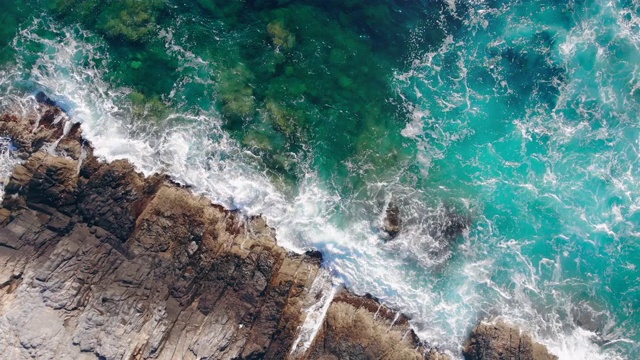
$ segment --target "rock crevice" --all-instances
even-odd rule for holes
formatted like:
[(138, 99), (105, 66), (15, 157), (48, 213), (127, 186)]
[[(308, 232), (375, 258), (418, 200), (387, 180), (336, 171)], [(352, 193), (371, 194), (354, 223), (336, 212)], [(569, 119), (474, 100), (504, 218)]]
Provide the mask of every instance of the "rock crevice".
[(65, 113), (51, 105), (41, 103), (39, 113), (27, 116), (6, 115), (0, 116), (0, 135), (10, 136), (19, 147), (23, 164), (15, 168), (7, 186), (0, 213), (0, 353), (11, 359), (287, 359), (444, 359), (448, 357), (425, 347), (411, 329), (407, 318), (384, 306), (371, 297), (360, 297), (341, 289), (332, 300), (315, 339), (303, 353), (291, 353), (291, 348), (306, 317), (305, 307), (319, 295), (312, 290), (313, 282), (322, 275), (320, 253), (294, 254), (278, 246), (272, 229), (259, 217), (246, 219), (190, 192), (161, 175), (145, 177), (126, 161), (100, 162), (82, 138), (78, 126), (63, 131)]

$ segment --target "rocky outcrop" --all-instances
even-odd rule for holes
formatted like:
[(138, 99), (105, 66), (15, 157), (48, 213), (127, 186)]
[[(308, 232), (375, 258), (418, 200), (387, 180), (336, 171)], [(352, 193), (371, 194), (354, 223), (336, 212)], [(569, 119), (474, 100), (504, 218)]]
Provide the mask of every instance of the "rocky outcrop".
[[(0, 354), (7, 359), (422, 359), (442, 360), (449, 358), (420, 342), (406, 317), (386, 307), (370, 296), (358, 296), (330, 284), (330, 277), (321, 269), (321, 253), (294, 254), (278, 246), (272, 229), (259, 217), (247, 218), (195, 195), (161, 175), (145, 177), (124, 160), (105, 164), (93, 156), (91, 147), (81, 138), (79, 127), (68, 122), (65, 112), (41, 100), (38, 111), (26, 116), (0, 115), (0, 136), (10, 136), (19, 148), (23, 163), (15, 169), (6, 187), (0, 213)], [(464, 349), (465, 359), (511, 359), (552, 360), (546, 349), (510, 326), (501, 323), (479, 325)], [(452, 221), (452, 235), (461, 227)]]
[(416, 352), (412, 345), (420, 342), (411, 328), (406, 317), (380, 305), (377, 300), (369, 296), (356, 296), (346, 291), (341, 291), (334, 299), (328, 310), (322, 327), (311, 350), (311, 358), (329, 360), (352, 359), (401, 359), (405, 360), (418, 359), (445, 360), (450, 358), (433, 350), (424, 349), (420, 352)]
[(400, 211), (397, 205), (389, 203), (385, 211), (385, 215), (383, 220), (382, 229), (387, 235), (387, 240), (394, 239), (399, 233), (401, 229), (401, 224)]
[(359, 297), (341, 289), (329, 305), (316, 336), (302, 352), (291, 350), (308, 316), (307, 307), (323, 299), (332, 300), (313, 284), (322, 281), (321, 257), (316, 254), (293, 254), (278, 246), (273, 232), (261, 217), (246, 218), (194, 195), (160, 174), (146, 178), (125, 161), (102, 163), (92, 155), (92, 149), (81, 138), (79, 128), (65, 121), (67, 115), (49, 104), (41, 103), (39, 113), (28, 116), (3, 115), (0, 119), (0, 134), (10, 136), (19, 147), (24, 163), (15, 169), (8, 183), (0, 212), (0, 352), (8, 359), (298, 359), (442, 359), (441, 355), (422, 347), (405, 318), (368, 297)]
[(559, 359), (555, 355), (551, 355), (544, 346), (534, 341), (531, 336), (523, 333), (520, 330), (501, 321), (491, 323), (482, 323), (476, 327), (469, 340), (465, 345), (464, 352), (464, 356), (466, 360), (500, 360), (507, 359), (530, 360), (555, 360)]

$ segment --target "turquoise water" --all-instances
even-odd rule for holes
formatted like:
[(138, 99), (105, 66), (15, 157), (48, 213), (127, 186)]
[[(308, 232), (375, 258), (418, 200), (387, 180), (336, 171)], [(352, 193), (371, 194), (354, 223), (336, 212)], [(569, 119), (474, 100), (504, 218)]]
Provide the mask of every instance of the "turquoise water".
[[(3, 107), (29, 111), (34, 105), (33, 92), (43, 89), (66, 109), (105, 159), (128, 158), (143, 172), (163, 171), (219, 203), (252, 214), (263, 214), (277, 231), (280, 244), (295, 250), (320, 249), (334, 278), (358, 292), (369, 292), (408, 314), (420, 338), (458, 358), (467, 334), (480, 319), (499, 315), (527, 329), (562, 359), (634, 359), (640, 356), (640, 285), (639, 194), (640, 3), (631, 1), (469, 1), (197, 1), (188, 4), (150, 0), (111, 2), (67, 0), (49, 2), (4, 0), (2, 13), (0, 85)], [(403, 223), (399, 237), (389, 240), (379, 228), (389, 202), (398, 206)], [(446, 225), (458, 218), (468, 227), (451, 239)]]

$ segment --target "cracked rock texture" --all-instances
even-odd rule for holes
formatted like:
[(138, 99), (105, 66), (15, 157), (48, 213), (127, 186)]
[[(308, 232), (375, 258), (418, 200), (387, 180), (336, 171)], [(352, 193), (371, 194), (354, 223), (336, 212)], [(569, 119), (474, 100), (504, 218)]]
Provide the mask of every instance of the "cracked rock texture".
[(546, 347), (536, 342), (528, 334), (523, 334), (520, 330), (501, 321), (496, 321), (493, 323), (482, 323), (476, 327), (466, 345), (464, 349), (464, 356), (466, 360), (506, 360), (510, 359), (525, 360), (558, 360), (556, 356), (549, 353)]
[[(321, 268), (320, 253), (294, 254), (278, 246), (273, 232), (261, 217), (247, 218), (201, 198), (162, 175), (143, 177), (126, 161), (102, 162), (93, 156), (93, 150), (81, 136), (79, 126), (67, 121), (65, 113), (53, 106), (41, 104), (33, 113), (0, 115), (0, 136), (11, 136), (24, 163), (16, 167), (6, 187), (0, 211), (0, 352), (2, 359), (424, 359), (442, 360), (449, 358), (421, 343), (409, 326), (408, 319), (367, 296), (356, 296), (343, 289), (337, 291), (323, 318), (319, 316), (315, 338), (306, 333), (306, 310), (326, 297), (332, 286), (316, 286), (328, 277)], [(496, 346), (502, 346), (513, 359), (511, 343), (504, 348), (505, 331), (491, 333), (479, 327), (467, 348), (471, 359), (504, 359)], [(541, 347), (525, 337), (522, 343), (538, 352)], [(297, 338), (305, 338), (303, 347), (294, 348)], [(509, 339), (520, 336), (510, 330)], [(547, 360), (553, 357), (521, 358)], [(493, 351), (499, 357), (485, 357)]]
[[(55, 107), (41, 105), (38, 112), (27, 116), (3, 115), (0, 119), (0, 135), (9, 135), (18, 146), (24, 163), (15, 169), (8, 183), (0, 212), (0, 353), (7, 359), (269, 359), (301, 358), (312, 359), (412, 359), (431, 358), (405, 320), (394, 323), (395, 313), (371, 299), (365, 299), (367, 304), (336, 299), (330, 307), (319, 337), (307, 350), (291, 355), (291, 348), (306, 317), (305, 307), (321, 294), (311, 293), (311, 285), (321, 272), (321, 258), (316, 254), (303, 255), (291, 253), (277, 245), (273, 231), (262, 218), (246, 218), (194, 195), (159, 174), (146, 178), (125, 161), (103, 163), (93, 156), (91, 147), (81, 138), (79, 128), (65, 123), (65, 114)], [(359, 298), (343, 290), (341, 297)], [(375, 315), (380, 307), (384, 316)], [(343, 338), (350, 333), (358, 336)]]

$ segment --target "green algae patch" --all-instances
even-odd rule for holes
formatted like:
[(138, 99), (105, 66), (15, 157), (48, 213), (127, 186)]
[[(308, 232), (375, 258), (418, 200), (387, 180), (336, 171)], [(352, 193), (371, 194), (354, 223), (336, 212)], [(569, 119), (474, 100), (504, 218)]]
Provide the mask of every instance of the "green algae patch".
[(286, 110), (277, 104), (273, 102), (269, 102), (266, 104), (267, 116), (271, 122), (272, 121), (276, 127), (286, 135), (291, 135), (295, 129), (296, 117)]
[(128, 100), (130, 101), (131, 109), (131, 114), (134, 120), (143, 120), (157, 123), (165, 118), (170, 112), (169, 107), (156, 96), (149, 97), (139, 92), (134, 91), (128, 94)]
[(138, 61), (132, 61), (130, 64), (131, 68), (136, 70), (140, 68), (142, 66), (142, 62)]
[(44, 8), (50, 12), (58, 23), (70, 31), (74, 29), (89, 30), (88, 36), (102, 37), (109, 44), (108, 80), (113, 84), (128, 87), (152, 97), (160, 98), (169, 94), (173, 89), (180, 75), (176, 73), (180, 60), (167, 51), (166, 42), (160, 35), (161, 30), (170, 28), (176, 20), (172, 15), (170, 2), (163, 0), (133, 0), (111, 1), (85, 0), (55, 0), (50, 2), (42, 2)]
[(48, 4), (49, 9), (59, 17), (78, 20), (91, 29), (95, 29), (105, 36), (132, 42), (139, 42), (152, 33), (157, 24), (156, 21), (167, 4), (165, 0), (127, 0), (107, 2), (94, 0), (54, 0)]
[(268, 133), (256, 131), (255, 130), (247, 133), (243, 140), (243, 144), (248, 147), (263, 152), (268, 152), (273, 150), (271, 140), (268, 135)]
[[(409, 226), (430, 222), (428, 208), (407, 206), (413, 201), (428, 206), (438, 203), (472, 213), (478, 224), (461, 243), (452, 243), (453, 257), (442, 271), (417, 272), (413, 261), (395, 270), (413, 276), (406, 288), (437, 292), (449, 300), (446, 312), (426, 315), (430, 319), (449, 319), (463, 309), (482, 314), (504, 305), (503, 294), (518, 290), (522, 279), (531, 278), (530, 265), (536, 263), (534, 309), (560, 309), (552, 316), (569, 321), (557, 329), (572, 329), (573, 310), (555, 302), (559, 298), (609, 313), (616, 331), (635, 342), (615, 341), (605, 346), (627, 356), (637, 353), (639, 315), (637, 286), (633, 288), (639, 262), (637, 247), (638, 199), (637, 141), (640, 94), (637, 84), (638, 42), (625, 31), (634, 28), (638, 12), (628, 0), (607, 6), (591, 2), (475, 2), (455, 1), (455, 14), (441, 1), (315, 0), (204, 0), (186, 1), (14, 0), (0, 12), (0, 59), (3, 75), (19, 68), (25, 73), (6, 77), (0, 86), (28, 94), (41, 90), (57, 92), (51, 96), (103, 111), (105, 103), (85, 103), (114, 94), (115, 119), (97, 117), (101, 128), (124, 126), (137, 139), (143, 138), (160, 151), (173, 150), (166, 139), (175, 133), (187, 139), (189, 164), (240, 165), (264, 174), (289, 198), (296, 219), (305, 200), (326, 200), (326, 194), (298, 193), (316, 186), (331, 197), (321, 215), (333, 229), (354, 231), (347, 241), (364, 239), (358, 250), (375, 245), (364, 221), (376, 226), (380, 212), (376, 204), (386, 202), (390, 192), (400, 208), (415, 216)], [(481, 293), (481, 304), (451, 299), (451, 284), (460, 284), (467, 260), (489, 266), (493, 288), (473, 287), (468, 291)], [(378, 249), (404, 263), (404, 255), (381, 243)], [(314, 222), (295, 227), (306, 240)], [(408, 232), (409, 243), (431, 233)], [(583, 33), (586, 24), (590, 31), (587, 37), (572, 38)], [(205, 186), (218, 179), (204, 175)], [(347, 251), (347, 258), (368, 253)], [(594, 224), (606, 225), (605, 231), (594, 230)], [(447, 33), (454, 41), (442, 41)]]
[(249, 119), (254, 116), (256, 109), (256, 102), (254, 96), (254, 92), (251, 83), (255, 78), (251, 71), (245, 65), (239, 64), (236, 67), (223, 70), (219, 78), (218, 94), (222, 104), (221, 108), (223, 115), (227, 117), (232, 123), (242, 122)]
[(83, 23), (91, 21), (95, 24), (96, 17), (103, 11), (103, 2), (96, 0), (54, 0), (47, 3), (48, 9), (55, 14), (62, 17), (75, 18)]
[(295, 35), (289, 31), (285, 29), (283, 23), (277, 20), (272, 22), (267, 25), (267, 31), (271, 37), (273, 44), (279, 47), (283, 47), (286, 49), (292, 48), (295, 44)]
[(117, 1), (110, 4), (99, 19), (99, 27), (107, 36), (126, 39), (128, 41), (137, 42), (151, 34), (156, 24), (156, 19), (166, 2), (160, 0), (126, 0), (122, 1)]
[[(229, 130), (252, 131), (265, 128), (262, 122), (266, 121), (269, 128), (284, 135), (286, 142), (277, 141), (271, 146), (273, 153), (298, 152), (311, 145), (314, 150), (313, 162), (330, 174), (338, 166), (361, 151), (356, 138), (370, 135), (366, 128), (370, 123), (377, 126), (401, 129), (407, 119), (404, 108), (398, 105), (400, 101), (388, 101), (398, 97), (390, 86), (393, 68), (403, 64), (397, 60), (405, 54), (391, 57), (376, 51), (364, 26), (347, 21), (342, 23), (335, 18), (335, 10), (306, 3), (287, 3), (281, 7), (254, 9), (248, 7), (242, 17), (235, 20), (253, 24), (254, 32), (244, 29), (235, 38), (239, 51), (230, 52), (255, 76), (250, 89), (240, 85), (229, 86), (224, 74), (218, 91), (222, 99), (222, 112), (229, 121)], [(239, 114), (243, 119), (242, 127), (234, 125)], [(403, 139), (398, 135), (394, 137), (400, 147)], [(266, 31), (259, 31), (261, 21)], [(348, 10), (352, 11), (358, 6), (351, 6)], [(227, 63), (227, 59), (216, 60)], [(248, 113), (253, 108), (254, 115)], [(389, 58), (397, 59), (390, 63)]]
[[(399, 132), (406, 124), (408, 116), (399, 96), (391, 86), (395, 70), (405, 68), (411, 55), (411, 45), (421, 41), (413, 32), (418, 25), (431, 26), (433, 32), (424, 37), (438, 45), (443, 36), (435, 21), (437, 13), (415, 4), (399, 5), (382, 0), (362, 1), (246, 1), (198, 0), (188, 3), (166, 0), (127, 0), (112, 2), (89, 0), (56, 0), (46, 5), (58, 18), (69, 24), (80, 21), (82, 26), (104, 37), (110, 47), (110, 81), (144, 95), (144, 100), (134, 99), (134, 117), (143, 120), (160, 116), (177, 101), (186, 109), (215, 106), (229, 134), (276, 169), (287, 169), (287, 176), (294, 176), (299, 171), (281, 160), (292, 152), (319, 170), (321, 176), (331, 177), (349, 162), (379, 151), (398, 155), (392, 161), (400, 161), (402, 156), (413, 157)], [(397, 149), (378, 149), (380, 143), (392, 143)], [(370, 141), (370, 136), (387, 138)]]

